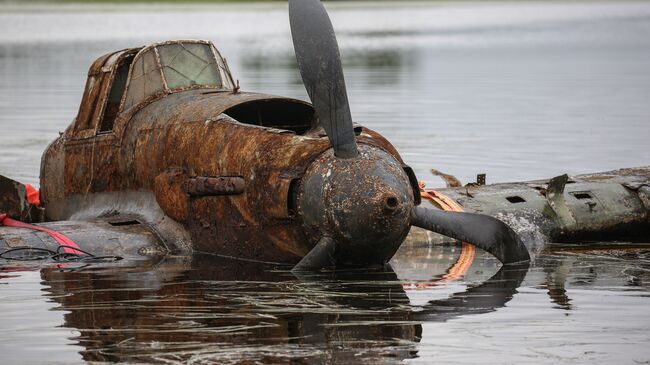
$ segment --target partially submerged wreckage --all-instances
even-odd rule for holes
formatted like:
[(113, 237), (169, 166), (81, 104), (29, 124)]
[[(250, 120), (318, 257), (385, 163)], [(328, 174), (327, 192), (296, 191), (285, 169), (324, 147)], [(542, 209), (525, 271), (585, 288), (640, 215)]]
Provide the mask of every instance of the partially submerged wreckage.
[[(469, 212), (448, 212), (419, 204), (434, 191), (421, 192), (415, 175), (384, 136), (352, 122), (335, 35), (325, 10), (318, 0), (290, 1), (291, 28), (300, 71), (312, 103), (276, 96), (242, 92), (218, 50), (208, 41), (172, 41), (118, 51), (102, 56), (91, 65), (78, 116), (63, 134), (46, 149), (42, 158), (40, 206), (30, 205), (25, 198), (24, 186), (3, 177), (0, 185), (0, 223), (0, 248), (5, 258), (25, 248), (58, 252), (62, 246), (67, 254), (131, 256), (198, 251), (253, 260), (294, 264), (296, 271), (343, 265), (373, 265), (387, 262), (405, 239), (412, 225), (471, 243), (490, 252), (506, 264), (530, 259), (523, 242), (538, 233), (554, 239), (565, 233), (581, 233), (648, 225), (648, 168), (579, 179), (567, 190), (567, 178), (525, 184), (463, 187), (444, 192)], [(28, 226), (18, 221), (40, 223)]]
[(522, 182), (485, 185), (485, 175), (479, 175), (476, 182), (461, 186), (457, 179), (434, 170), (434, 175), (442, 175), (447, 184), (446, 188), (431, 191), (423, 190), (423, 196), (439, 207), (437, 194), (458, 203), (466, 211), (490, 215), (508, 224), (517, 234), (530, 251), (536, 251), (549, 242), (568, 245), (585, 242), (628, 241), (632, 247), (634, 242), (648, 243), (650, 239), (650, 167), (639, 167), (606, 172), (574, 176), (562, 175), (550, 179)]

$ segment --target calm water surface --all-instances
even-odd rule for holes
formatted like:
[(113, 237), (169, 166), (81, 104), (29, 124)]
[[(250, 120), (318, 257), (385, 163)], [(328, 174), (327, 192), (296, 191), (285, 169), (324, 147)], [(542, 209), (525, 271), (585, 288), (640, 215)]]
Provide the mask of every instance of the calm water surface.
[[(124, 362), (137, 363), (432, 363), (650, 363), (649, 260), (648, 249), (572, 252), (549, 249), (538, 255), (529, 267), (502, 269), (492, 257), (479, 252), (464, 276), (451, 276), (460, 248), (436, 247), (411, 239), (384, 271), (295, 277), (284, 267), (263, 266), (216, 257), (171, 257), (142, 262), (124, 261), (117, 265), (23, 265), (0, 261), (0, 343), (1, 363)], [(399, 2), (379, 6), (337, 5), (330, 10), (339, 35), (354, 119), (388, 136), (419, 176), (433, 186), (442, 184), (427, 174), (430, 167), (446, 171), (466, 182), (485, 171), (490, 182), (550, 177), (567, 172), (573, 174), (649, 164), (650, 146), (650, 2), (412, 4)], [(3, 7), (0, 11), (0, 174), (37, 184), (41, 151), (75, 117), (89, 64), (98, 56), (113, 50), (174, 38), (201, 38), (213, 40), (227, 58), (243, 89), (306, 98), (293, 56), (285, 5), (246, 6), (128, 7), (87, 8)]]

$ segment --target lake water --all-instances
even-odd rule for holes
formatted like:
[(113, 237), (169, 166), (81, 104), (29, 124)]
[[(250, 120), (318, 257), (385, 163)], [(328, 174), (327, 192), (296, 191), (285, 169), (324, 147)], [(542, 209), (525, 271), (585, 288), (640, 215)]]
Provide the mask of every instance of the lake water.
[[(650, 363), (649, 299), (650, 259), (647, 249), (574, 252), (546, 249), (527, 267), (502, 269), (488, 254), (479, 252), (464, 276), (449, 275), (461, 249), (454, 247), (433, 247), (424, 242), (409, 242), (391, 262), (392, 269), (382, 272), (354, 272), (295, 278), (286, 269), (211, 257), (171, 257), (155, 261), (88, 266), (22, 265), (1, 262), (0, 281), (0, 363), (127, 362), (133, 363), (432, 363)], [(512, 181), (591, 172), (649, 164), (650, 157), (650, 2), (525, 2), (335, 4), (329, 8), (339, 37), (354, 120), (383, 133), (429, 186), (442, 185), (427, 172), (434, 167), (468, 182), (484, 171), (490, 182)], [(110, 6), (0, 5), (0, 174), (25, 182), (37, 184), (41, 152), (75, 117), (89, 64), (100, 55), (114, 50), (169, 39), (194, 38), (211, 39), (228, 59), (244, 90), (307, 98), (294, 60), (285, 3), (260, 5)]]

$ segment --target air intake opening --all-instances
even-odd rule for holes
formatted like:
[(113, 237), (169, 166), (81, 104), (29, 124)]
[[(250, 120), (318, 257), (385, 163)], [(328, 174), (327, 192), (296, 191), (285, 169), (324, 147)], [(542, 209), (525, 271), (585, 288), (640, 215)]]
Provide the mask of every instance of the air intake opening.
[(593, 197), (590, 193), (586, 192), (574, 192), (576, 193), (571, 193), (575, 198), (581, 200), (588, 199), (592, 199)]
[(523, 203), (527, 201), (523, 198), (519, 196), (509, 196), (511, 197), (506, 197), (506, 198), (509, 202), (514, 204), (519, 203)]
[(125, 226), (136, 225), (140, 224), (138, 221), (134, 220), (130, 220), (126, 221), (122, 221), (110, 222), (108, 223), (112, 226)]

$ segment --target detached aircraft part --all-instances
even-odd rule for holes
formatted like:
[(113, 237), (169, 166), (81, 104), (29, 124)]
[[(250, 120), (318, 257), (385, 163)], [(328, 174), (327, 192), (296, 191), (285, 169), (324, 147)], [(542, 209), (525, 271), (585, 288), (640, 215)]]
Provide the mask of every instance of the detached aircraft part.
[(518, 237), (530, 251), (540, 250), (546, 243), (564, 243), (584, 246), (586, 242), (599, 242), (620, 241), (619, 245), (632, 246), (630, 242), (647, 243), (650, 238), (650, 166), (573, 176), (561, 175), (553, 178), (523, 182), (500, 183), (491, 185), (469, 184), (465, 186), (435, 189), (459, 204), (468, 212), (477, 212), (497, 218), (506, 223), (516, 232)]

